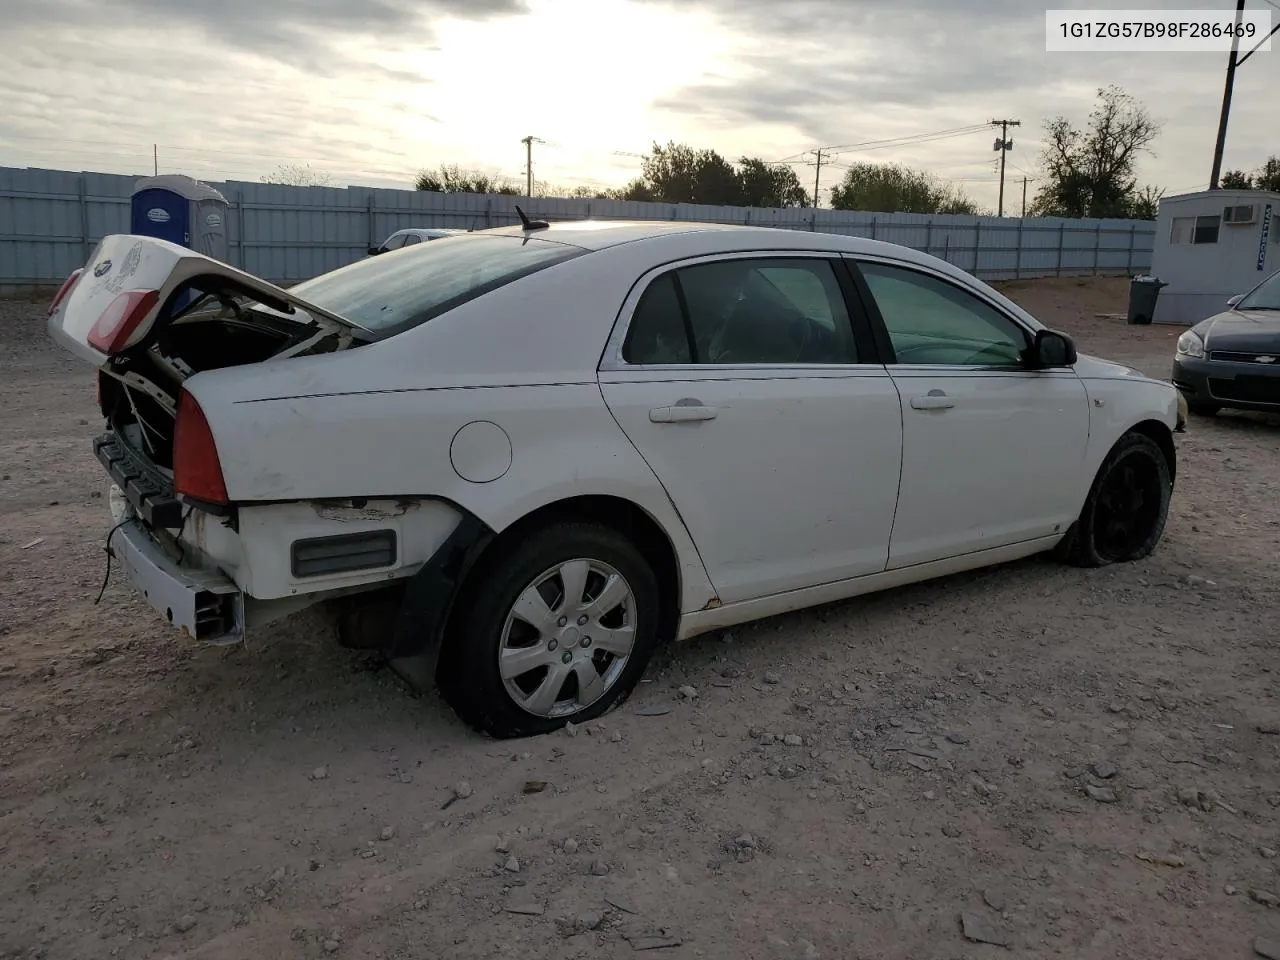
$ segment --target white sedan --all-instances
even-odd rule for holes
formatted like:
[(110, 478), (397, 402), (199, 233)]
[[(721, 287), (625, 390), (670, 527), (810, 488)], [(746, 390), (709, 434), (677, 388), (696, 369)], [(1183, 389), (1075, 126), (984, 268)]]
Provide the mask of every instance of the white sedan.
[(263, 622), (320, 601), (334, 601), (348, 644), (378, 647), (405, 676), (432, 682), (468, 723), (497, 737), (530, 735), (598, 716), (630, 693), (658, 644), (792, 610), (1047, 551), (1085, 567), (1146, 558), (1163, 534), (1175, 472), (1176, 388), (1130, 369), (1086, 356), (992, 288), (946, 262), (894, 244), (817, 233), (684, 223), (526, 222), (524, 226), (463, 234), (361, 261), (286, 290), (181, 247), (139, 236), (108, 236), (50, 307), (50, 334), (97, 368), (105, 430), (93, 446), (114, 482), (111, 551), (160, 616), (202, 642), (237, 642)]

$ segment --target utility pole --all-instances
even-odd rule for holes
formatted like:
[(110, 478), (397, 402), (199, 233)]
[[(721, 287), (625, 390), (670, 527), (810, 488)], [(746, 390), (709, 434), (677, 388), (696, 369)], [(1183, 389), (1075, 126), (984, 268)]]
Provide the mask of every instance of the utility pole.
[(994, 149), (1000, 153), (1000, 184), (999, 189), (998, 216), (1003, 217), (1003, 206), (1005, 177), (1006, 155), (1013, 145), (1012, 141), (1007, 138), (1008, 126), (1020, 126), (1020, 121), (1005, 119), (1003, 120), (991, 120), (990, 125), (1001, 127), (1001, 136), (995, 141)]
[(1231, 103), (1236, 69), (1238, 65), (1237, 56), (1239, 44), (1239, 26), (1242, 20), (1246, 0), (1237, 0), (1235, 24), (1237, 29), (1234, 33), (1227, 67), (1224, 91), (1214, 152), (1209, 188), (1211, 190), (1219, 189), (1219, 185), (1227, 126)]
[(1025, 219), (1026, 213), (1026, 197), (1027, 193), (1028, 177), (1024, 176), (1022, 183), (1022, 194), (1021, 217)]
[(526, 196), (532, 199), (533, 189), (532, 146), (534, 142), (541, 143), (546, 142), (531, 135), (528, 135), (520, 140), (526, 147)]
[(822, 164), (823, 152), (822, 148), (816, 149), (815, 183), (813, 201), (814, 208), (817, 209), (820, 205), (820, 196), (819, 192), (820, 186), (820, 173)]
[(158, 145), (153, 143), (153, 175), (158, 175)]

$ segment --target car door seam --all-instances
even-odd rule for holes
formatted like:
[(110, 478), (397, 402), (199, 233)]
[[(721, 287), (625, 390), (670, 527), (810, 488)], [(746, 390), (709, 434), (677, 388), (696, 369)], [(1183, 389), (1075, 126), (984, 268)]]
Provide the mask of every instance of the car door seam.
[[(712, 589), (717, 596), (711, 599), (718, 599), (719, 589), (712, 579), (710, 570), (702, 554), (697, 541), (674, 499), (662, 479), (635, 442), (618, 420), (604, 393), (603, 384), (597, 380), (596, 384), (603, 406), (620, 433), (637, 454), (649, 470), (651, 475), (663, 493), (684, 530)], [(680, 616), (684, 617), (683, 598), (679, 598), (677, 602), (680, 607)]]
[(905, 434), (906, 426), (902, 392), (891, 369), (886, 365), (885, 371), (898, 396), (899, 430), (899, 464), (897, 490), (895, 497), (894, 510), (889, 533), (888, 541), (885, 545), (885, 564), (882, 572), (888, 571), (892, 557), (892, 544), (901, 501), (905, 462)]

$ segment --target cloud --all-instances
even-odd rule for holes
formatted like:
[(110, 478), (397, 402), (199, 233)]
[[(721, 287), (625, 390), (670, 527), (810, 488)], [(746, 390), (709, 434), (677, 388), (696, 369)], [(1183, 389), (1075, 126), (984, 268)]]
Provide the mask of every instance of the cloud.
[[(5, 18), (9, 29), (39, 28), (58, 23), (88, 30), (111, 31), (124, 27), (147, 28), (162, 46), (184, 45), (183, 34), (186, 30), (229, 47), (294, 60), (301, 55), (325, 52), (347, 37), (363, 37), (402, 40), (407, 36), (429, 37), (433, 18), (450, 17), (478, 20), (526, 12), (525, 0), (217, 0), (110, 0), (6, 0)], [(326, 69), (323, 61), (311, 63), (318, 70)]]
[[(1034, 175), (1043, 120), (1061, 114), (1084, 123), (1098, 88), (1114, 81), (1142, 100), (1167, 128), (1139, 169), (1142, 179), (1182, 189), (1207, 181), (1225, 57), (1217, 53), (1157, 55), (1049, 54), (1044, 51), (1044, 9), (1018, 0), (167, 0), (1, 0), (0, 162), (84, 169), (150, 170), (152, 143), (160, 143), (161, 165), (213, 178), (261, 176), (280, 162), (309, 162), (340, 180), (409, 179), (416, 168), (445, 161), (519, 177), (525, 155), (518, 139), (531, 131), (549, 142), (535, 150), (536, 175), (560, 182), (605, 178), (620, 183), (638, 172), (638, 160), (617, 157), (671, 139), (737, 156), (791, 157), (816, 147), (912, 135), (1005, 117), (1020, 118), (1009, 176)], [(840, 175), (840, 164), (862, 159), (904, 162), (956, 180), (982, 176), (986, 183), (965, 185), (980, 202), (995, 206), (990, 130), (968, 136), (868, 152), (838, 151), (823, 168), (824, 186)], [(1239, 73), (1226, 165), (1254, 167), (1275, 149), (1271, 57), (1258, 55)], [(1166, 0), (1127, 0), (1128, 7), (1159, 8)], [(1050, 6), (1098, 6), (1095, 0), (1056, 0)]]
[[(1220, 53), (1122, 54), (1045, 52), (1045, 8), (1015, 0), (643, 0), (638, 2), (713, 13), (722, 28), (753, 39), (753, 49), (738, 60), (736, 76), (687, 86), (654, 104), (660, 110), (685, 117), (709, 138), (754, 135), (757, 139), (802, 149), (921, 133), (1006, 117), (1022, 119), (1023, 127), (1014, 133), (1018, 163), (1033, 165), (1045, 119), (1060, 115), (1085, 123), (1097, 89), (1115, 82), (1140, 99), (1166, 127), (1153, 156), (1142, 160), (1145, 175), (1178, 189), (1206, 181), (1226, 58)], [(1247, 166), (1277, 146), (1268, 140), (1275, 125), (1267, 120), (1275, 67), (1258, 57), (1240, 71), (1227, 154)], [(976, 136), (888, 150), (849, 154), (845, 160), (899, 160), (965, 177), (975, 175), (992, 157), (989, 137)], [(1096, 0), (1057, 0), (1052, 8), (1097, 8)], [(1169, 6), (1162, 0), (1128, 0), (1129, 8), (1158, 9)]]

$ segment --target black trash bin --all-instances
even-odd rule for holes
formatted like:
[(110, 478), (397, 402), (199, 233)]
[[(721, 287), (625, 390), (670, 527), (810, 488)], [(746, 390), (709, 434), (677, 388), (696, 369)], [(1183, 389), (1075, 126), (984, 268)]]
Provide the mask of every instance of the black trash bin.
[(1138, 276), (1131, 278), (1127, 319), (1128, 324), (1146, 325), (1152, 322), (1160, 288), (1169, 285), (1151, 276)]

